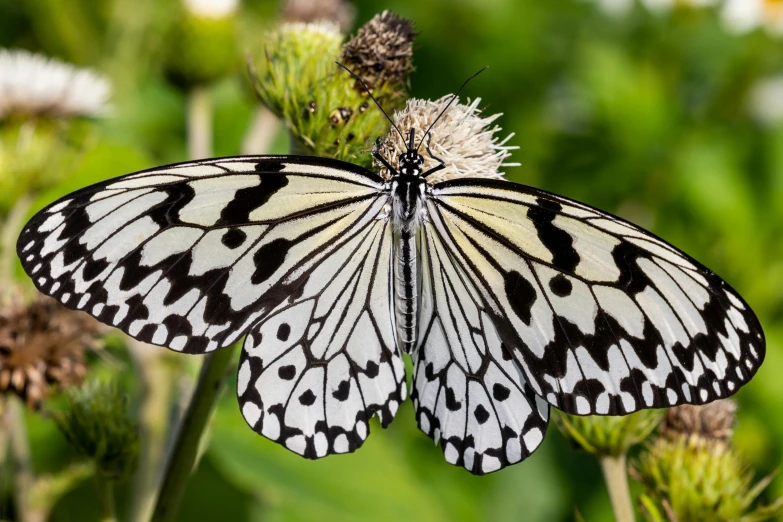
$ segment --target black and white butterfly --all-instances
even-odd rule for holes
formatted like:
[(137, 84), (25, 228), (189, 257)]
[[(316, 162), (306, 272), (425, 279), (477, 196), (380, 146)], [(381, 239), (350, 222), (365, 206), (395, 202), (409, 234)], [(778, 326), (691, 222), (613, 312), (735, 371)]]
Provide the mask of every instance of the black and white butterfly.
[(686, 403), (700, 404), (733, 394), (755, 374), (765, 355), (765, 341), (759, 322), (743, 299), (714, 273), (656, 236), (605, 212), (547, 192), (501, 180), (458, 179), (432, 184), (426, 178), (445, 165), (424, 172), (412, 130), (408, 150), (393, 163), (374, 153), (393, 175), (390, 180), (347, 162), (303, 156), (249, 156), (186, 162), (123, 176), (70, 194), (36, 214), (25, 227), (18, 242), (18, 255), (39, 290), (138, 339), (186, 353), (205, 353), (233, 344), (246, 335), (238, 373), (238, 396), (243, 416), (255, 431), (310, 459), (355, 451), (369, 435), (369, 419), (375, 414), (386, 427), (408, 395), (402, 353), (414, 359), (412, 395), (419, 427), (441, 445), (447, 461), (481, 475), (523, 460), (541, 444), (547, 428), (550, 405), (572, 414), (616, 415)]

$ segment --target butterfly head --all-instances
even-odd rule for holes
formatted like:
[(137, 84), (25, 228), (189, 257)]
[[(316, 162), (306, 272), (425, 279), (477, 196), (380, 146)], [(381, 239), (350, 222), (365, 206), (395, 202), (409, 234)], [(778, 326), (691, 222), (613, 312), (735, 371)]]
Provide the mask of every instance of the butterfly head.
[(399, 155), (398, 162), (398, 171), (401, 176), (412, 177), (417, 177), (421, 174), (424, 160), (414, 145), (415, 141), (415, 129), (411, 128), (409, 135), (409, 141), (407, 151)]

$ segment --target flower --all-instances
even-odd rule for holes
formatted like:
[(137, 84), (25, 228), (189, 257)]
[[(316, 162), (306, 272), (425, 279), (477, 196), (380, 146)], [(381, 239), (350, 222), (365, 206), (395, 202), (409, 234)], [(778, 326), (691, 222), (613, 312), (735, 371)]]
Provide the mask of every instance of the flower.
[(48, 395), (49, 384), (65, 387), (80, 383), (86, 374), (85, 357), (85, 348), (96, 346), (97, 338), (105, 328), (85, 313), (72, 311), (64, 307), (51, 298), (40, 295), (33, 301), (25, 304), (19, 296), (12, 297), (10, 304), (0, 307), (0, 393), (14, 393), (26, 400), (31, 407), (38, 407), (42, 399)]
[(63, 117), (97, 117), (105, 115), (109, 109), (108, 103), (111, 93), (110, 84), (103, 76), (91, 70), (78, 68), (58, 60), (24, 50), (16, 50), (0, 49), (0, 120), (16, 115), (35, 117), (40, 116)]
[[(465, 106), (457, 101), (449, 106), (453, 96), (448, 95), (434, 101), (410, 99), (403, 110), (394, 113), (393, 121), (406, 138), (410, 129), (416, 129), (417, 140), (426, 140), (421, 147), (422, 152), (429, 142), (432, 153), (444, 161), (447, 167), (428, 178), (432, 184), (450, 179), (466, 177), (502, 178), (503, 173), (499, 171), (502, 167), (515, 166), (519, 164), (506, 162), (515, 146), (505, 145), (513, 134), (500, 141), (496, 135), (501, 129), (498, 125), (491, 126), (501, 114), (483, 117), (478, 107), (481, 99), (477, 98)], [(394, 164), (399, 156), (407, 150), (407, 143), (392, 129), (387, 135), (379, 140), (378, 149), (382, 156)], [(438, 165), (438, 161), (424, 151), (424, 172)], [(424, 133), (444, 110), (443, 115), (431, 129), (431, 138), (424, 137)], [(376, 166), (383, 177), (389, 178), (391, 174), (376, 161)]]
[(357, 31), (355, 35), (342, 48), (342, 61), (370, 86), (379, 86), (385, 83), (400, 83), (412, 70), (413, 42), (416, 36), (412, 22), (386, 10), (374, 17)]
[(207, 18), (221, 18), (228, 17), (234, 14), (238, 8), (239, 0), (183, 0), (184, 5), (191, 15)]
[(725, 24), (730, 31), (737, 33), (745, 33), (764, 26), (771, 33), (777, 35), (783, 35), (783, 0), (726, 0), (723, 6), (722, 17)]
[(353, 6), (343, 0), (287, 0), (284, 4), (282, 10), (282, 17), (285, 22), (311, 22), (328, 21), (336, 23), (342, 31), (347, 31), (353, 23), (355, 12)]

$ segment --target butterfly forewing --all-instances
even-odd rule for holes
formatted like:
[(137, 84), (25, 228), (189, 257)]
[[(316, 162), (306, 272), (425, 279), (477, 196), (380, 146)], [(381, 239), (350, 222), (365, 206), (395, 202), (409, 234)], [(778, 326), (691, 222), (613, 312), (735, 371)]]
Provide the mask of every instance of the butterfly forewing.
[(83, 310), (139, 339), (190, 353), (200, 353), (231, 344), (305, 282), (308, 272), (376, 218), (386, 200), (381, 179), (366, 170), (344, 163), (316, 158), (262, 157), (230, 158), (180, 164), (121, 177), (72, 194), (41, 211), (25, 226), (18, 243), (18, 254), (39, 290), (73, 308)]
[(765, 342), (758, 320), (741, 298), (719, 277), (664, 241), (616, 217), (559, 196), (502, 181), (484, 180), (455, 180), (434, 186), (428, 208), (436, 233), (453, 247), (453, 259), (471, 277), (499, 334), (530, 386), (551, 404), (572, 414), (623, 414), (650, 407), (666, 407), (682, 403), (703, 403), (732, 394), (753, 376), (764, 358)]

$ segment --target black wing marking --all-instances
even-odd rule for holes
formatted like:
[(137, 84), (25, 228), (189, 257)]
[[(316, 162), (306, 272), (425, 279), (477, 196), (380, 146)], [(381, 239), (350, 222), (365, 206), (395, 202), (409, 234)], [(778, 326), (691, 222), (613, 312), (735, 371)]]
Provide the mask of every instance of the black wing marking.
[(201, 353), (231, 344), (302, 284), (310, 270), (379, 215), (386, 198), (382, 179), (370, 172), (345, 162), (294, 156), (249, 156), (183, 163), (124, 176), (80, 190), (47, 207), (32, 218), (22, 232), (17, 247), (22, 264), (40, 291), (57, 299), (70, 308), (83, 310), (143, 341), (190, 353)]
[(435, 228), (428, 223), (423, 228), (421, 242), (422, 276), (421, 305), (419, 310), (420, 332), (418, 347), (413, 356), (415, 366), (412, 396), (420, 429), (440, 443), (447, 461), (479, 475), (495, 471), (524, 459), (534, 451), (543, 440), (547, 428), (549, 405), (529, 389), (525, 376), (517, 369), (510, 353), (502, 342), (476, 289)]
[(243, 416), (255, 431), (308, 458), (320, 458), (330, 454), (351, 452), (361, 446), (369, 433), (368, 418), (377, 413), (384, 428), (392, 420), (400, 404), (406, 397), (404, 366), (395, 342), (392, 324), (391, 249), (392, 245), (391, 226), (387, 221), (376, 220), (335, 251), (313, 271), (299, 294), (283, 302), (265, 319), (252, 328), (246, 339), (241, 358), (237, 391)]
[(730, 286), (701, 264), (657, 237), (621, 219), (582, 204), (542, 191), (502, 181), (484, 180), (456, 180), (434, 186), (427, 207), (434, 225), (476, 285), (497, 329), (535, 392), (560, 409), (573, 414), (625, 414), (642, 408), (667, 407), (682, 403), (704, 403), (733, 394), (754, 375), (764, 358), (765, 344), (762, 328), (750, 308)]

